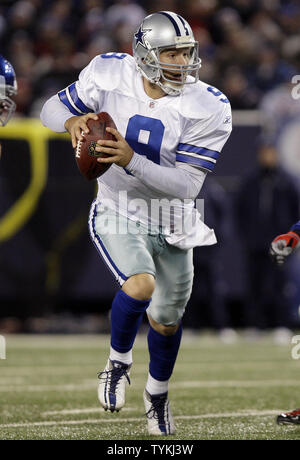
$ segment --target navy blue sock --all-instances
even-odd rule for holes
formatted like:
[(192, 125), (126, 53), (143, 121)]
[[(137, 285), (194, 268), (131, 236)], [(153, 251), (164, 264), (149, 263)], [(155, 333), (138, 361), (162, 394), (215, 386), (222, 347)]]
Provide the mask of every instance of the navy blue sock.
[(157, 380), (162, 381), (169, 380), (172, 374), (180, 345), (182, 333), (182, 326), (181, 324), (174, 335), (170, 336), (165, 336), (157, 332), (150, 326), (148, 334), (148, 346), (150, 357), (149, 371), (151, 376)]
[(111, 345), (113, 349), (121, 353), (127, 353), (132, 347), (141, 322), (143, 317), (143, 314), (148, 307), (151, 299), (147, 300), (138, 300), (128, 296), (124, 291), (119, 290), (113, 300), (111, 314)]

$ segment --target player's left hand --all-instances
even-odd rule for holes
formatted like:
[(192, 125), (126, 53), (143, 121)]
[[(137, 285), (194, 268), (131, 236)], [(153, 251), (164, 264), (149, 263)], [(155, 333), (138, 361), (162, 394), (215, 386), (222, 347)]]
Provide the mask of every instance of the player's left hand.
[(278, 265), (282, 265), (298, 244), (300, 241), (300, 237), (296, 233), (292, 232), (288, 232), (287, 234), (283, 234), (276, 237), (271, 244), (270, 251), (270, 255), (275, 261)]
[(97, 162), (106, 163), (114, 163), (121, 167), (126, 167), (129, 163), (133, 155), (133, 150), (126, 141), (121, 134), (117, 130), (113, 128), (108, 127), (105, 129), (116, 137), (116, 141), (108, 140), (98, 140), (97, 143), (98, 145), (95, 150), (102, 153), (109, 155), (109, 158), (98, 158)]

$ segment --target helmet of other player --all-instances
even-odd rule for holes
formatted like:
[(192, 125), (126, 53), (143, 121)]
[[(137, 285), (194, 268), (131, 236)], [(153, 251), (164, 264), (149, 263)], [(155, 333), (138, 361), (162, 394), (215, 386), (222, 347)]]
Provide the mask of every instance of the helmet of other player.
[[(133, 40), (133, 55), (136, 61), (137, 66), (142, 75), (152, 83), (159, 85), (165, 93), (176, 96), (181, 93), (186, 84), (196, 83), (199, 78), (199, 70), (201, 66), (201, 60), (198, 56), (198, 42), (196, 42), (191, 28), (187, 21), (179, 15), (168, 11), (162, 11), (150, 15), (145, 18), (134, 35)], [(187, 65), (173, 64), (166, 65), (160, 58), (160, 53), (168, 49), (181, 49), (186, 47), (190, 51)], [(171, 68), (177, 74), (176, 82), (171, 77)], [(180, 79), (177, 78), (180, 74)]]
[(0, 125), (5, 126), (12, 116), (16, 108), (15, 102), (10, 98), (17, 94), (17, 84), (15, 72), (13, 67), (4, 57), (0, 55)]

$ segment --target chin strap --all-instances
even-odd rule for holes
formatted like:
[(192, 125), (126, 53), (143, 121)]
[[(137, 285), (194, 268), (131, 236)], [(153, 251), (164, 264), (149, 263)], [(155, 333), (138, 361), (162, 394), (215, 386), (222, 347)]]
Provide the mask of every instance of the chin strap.
[(173, 87), (171, 83), (167, 82), (163, 83), (159, 81), (155, 83), (167, 94), (173, 96), (177, 96), (181, 94), (183, 90), (184, 86), (183, 84), (181, 87)]
[(176, 96), (180, 95), (182, 92), (184, 88), (184, 84), (180, 87), (173, 87), (171, 83), (166, 81), (165, 80), (163, 84), (158, 78), (162, 78), (160, 74), (159, 77), (155, 78), (149, 78), (146, 73), (142, 70), (140, 66), (136, 63), (136, 67), (140, 74), (150, 82), (150, 83), (158, 85), (167, 95)]

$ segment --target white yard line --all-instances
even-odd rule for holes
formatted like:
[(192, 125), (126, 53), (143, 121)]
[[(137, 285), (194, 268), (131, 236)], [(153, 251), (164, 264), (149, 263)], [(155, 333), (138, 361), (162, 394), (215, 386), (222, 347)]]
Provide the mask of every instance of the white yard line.
[[(76, 335), (46, 334), (29, 335), (23, 334), (1, 334), (5, 336), (7, 348), (12, 350), (21, 348), (24, 349), (34, 348), (45, 349), (49, 348), (52, 349), (63, 348), (64, 350), (71, 349), (95, 349), (101, 352), (104, 350), (109, 352), (110, 336), (105, 334), (80, 334)], [(139, 333), (135, 341), (135, 348), (145, 348), (147, 341), (145, 334)]]
[(244, 410), (240, 412), (228, 413), (211, 413), (200, 415), (196, 415), (192, 416), (184, 415), (176, 417), (174, 418), (183, 420), (188, 419), (202, 419), (219, 418), (238, 417), (259, 416), (269, 416), (278, 415), (278, 414), (283, 412), (283, 410), (278, 409), (280, 410), (266, 410), (262, 411), (256, 410)]
[[(104, 360), (102, 365), (98, 365), (93, 362), (89, 362), (81, 363), (77, 366), (71, 365), (69, 366), (65, 364), (61, 365), (51, 366), (44, 364), (37, 364), (33, 366), (20, 367), (16, 366), (7, 366), (6, 368), (0, 360), (0, 371), (2, 376), (6, 379), (19, 377), (24, 378), (30, 376), (34, 373), (39, 373), (44, 376), (50, 375), (57, 375), (55, 376), (75, 374), (76, 375), (84, 373), (91, 375), (92, 371), (96, 376), (97, 370), (100, 371), (104, 368)], [(223, 362), (227, 368), (231, 367), (241, 369), (250, 367), (254, 364), (258, 367), (263, 367), (263, 369), (272, 369), (279, 365), (268, 361), (253, 361), (244, 362), (230, 361)], [(143, 373), (148, 371), (148, 362), (143, 364), (139, 363), (133, 363), (132, 373), (138, 374)], [(220, 366), (220, 362), (212, 362), (199, 361), (197, 364), (197, 368), (212, 368)], [(190, 362), (186, 361), (180, 363), (180, 366), (185, 368), (190, 369), (195, 365), (195, 362)], [(294, 360), (284, 363), (285, 367), (294, 369), (298, 364), (298, 362)], [(3, 378), (0, 375), (0, 384)]]
[[(33, 422), (27, 423), (22, 423), (0, 424), (0, 429), (7, 428), (37, 427), (54, 426), (59, 426), (92, 424), (115, 423), (131, 423), (144, 421), (142, 417), (124, 418), (115, 418), (104, 418), (92, 419), (76, 420), (54, 421)], [(196, 420), (216, 418), (242, 417), (257, 416), (273, 416), (278, 414), (283, 411), (279, 409), (277, 410), (267, 410), (263, 411), (253, 410), (245, 410), (240, 412), (228, 413), (211, 413), (199, 415), (190, 415), (192, 416), (185, 415), (174, 417), (176, 421), (177, 420)]]
[(21, 384), (19, 385), (26, 383), (26, 378), (24, 377), (0, 377), (0, 385), (8, 385)]
[(97, 388), (97, 380), (93, 383), (79, 384), (73, 384), (51, 385), (21, 385), (19, 386), (11, 385), (8, 387), (0, 387), (0, 393), (3, 392), (34, 392), (63, 391), (61, 392), (70, 391), (83, 391)]
[(234, 387), (244, 388), (265, 387), (290, 386), (295, 386), (299, 385), (299, 380), (258, 380), (240, 381), (219, 380), (215, 381), (186, 381), (170, 384), (170, 388), (178, 389), (181, 388), (211, 388)]
[[(299, 386), (299, 380), (262, 380), (230, 381), (226, 380), (208, 381), (203, 380), (201, 381), (189, 381), (173, 383), (170, 384), (170, 389), (191, 388), (217, 388), (228, 387), (245, 388), (268, 387), (278, 387)], [(10, 384), (8, 387), (0, 386), (0, 392), (32, 392), (55, 391), (83, 391), (97, 388), (97, 380), (93, 381), (88, 380), (85, 382), (77, 384), (69, 384), (51, 385), (47, 384), (43, 385), (16, 385)], [(141, 384), (136, 383), (133, 385), (135, 389), (140, 389), (144, 388), (144, 383)]]
[[(80, 409), (63, 410), (59, 411), (50, 411), (44, 412), (41, 414), (42, 416), (63, 415), (75, 415), (87, 413), (101, 413), (102, 409), (99, 404), (99, 407)], [(124, 412), (128, 412), (133, 411), (138, 409), (135, 407), (125, 407), (122, 409), (122, 413)]]

